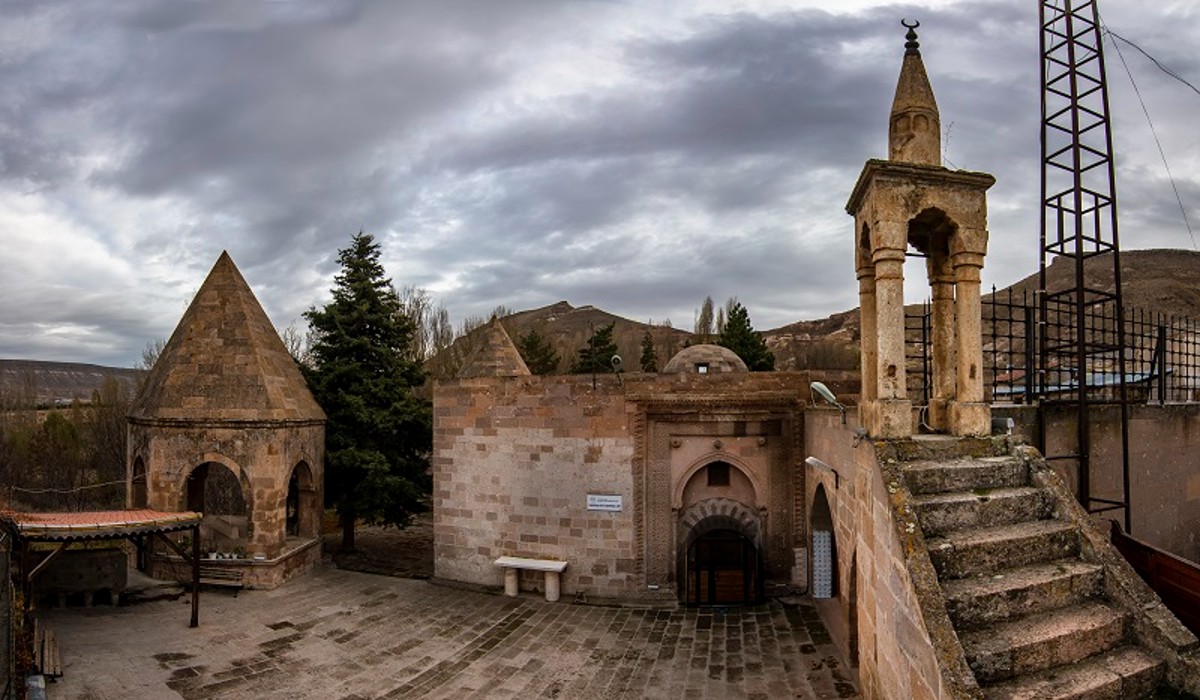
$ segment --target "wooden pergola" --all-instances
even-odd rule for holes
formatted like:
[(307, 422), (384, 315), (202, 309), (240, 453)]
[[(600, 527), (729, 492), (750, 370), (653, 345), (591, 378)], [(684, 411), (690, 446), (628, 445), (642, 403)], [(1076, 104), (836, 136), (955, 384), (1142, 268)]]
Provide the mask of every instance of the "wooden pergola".
[[(192, 590), (190, 627), (198, 627), (200, 542), (199, 531), (202, 514), (194, 512), (168, 512), (141, 509), (129, 510), (62, 513), (35, 513), (0, 511), (0, 527), (7, 531), (13, 539), (23, 600), (23, 616), (26, 620), (32, 605), (32, 582), (60, 554), (76, 543), (123, 539), (141, 541), (148, 537), (161, 540), (191, 567)], [(32, 560), (31, 549), (35, 543), (50, 543), (59, 545), (35, 565)], [(191, 530), (191, 552), (187, 553), (166, 534)]]

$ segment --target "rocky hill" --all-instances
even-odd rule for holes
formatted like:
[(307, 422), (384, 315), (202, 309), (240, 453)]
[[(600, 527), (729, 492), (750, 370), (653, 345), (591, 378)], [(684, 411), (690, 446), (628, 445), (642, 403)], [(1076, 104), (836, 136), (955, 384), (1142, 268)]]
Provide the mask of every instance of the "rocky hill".
[(91, 364), (0, 359), (0, 396), (27, 401), (30, 395), (39, 406), (68, 405), (75, 399), (89, 401), (94, 391), (99, 389), (108, 377), (123, 383), (130, 394), (136, 391), (144, 373), (140, 370), (100, 366)]
[[(660, 368), (676, 352), (695, 339), (690, 331), (629, 320), (592, 306), (576, 307), (564, 300), (548, 306), (517, 312), (501, 319), (514, 341), (522, 334), (534, 329), (554, 346), (560, 357), (559, 371), (565, 373), (593, 331), (614, 322), (614, 336), (627, 371), (638, 371), (643, 336), (648, 329), (654, 341)], [(1200, 252), (1158, 249), (1122, 252), (1122, 281), (1126, 311), (1200, 318)], [(857, 308), (817, 320), (799, 321), (762, 332), (775, 357), (777, 370), (856, 368), (860, 330)], [(134, 390), (143, 372), (135, 370), (74, 363), (41, 362), (26, 360), (0, 360), (0, 391), (8, 395), (32, 385), (40, 403), (69, 402), (74, 398), (85, 399), (111, 375)], [(450, 377), (473, 348), (474, 335), (465, 336), (430, 362), (434, 377)], [(1088, 259), (1085, 269), (1090, 287), (1111, 290), (1113, 283), (1112, 267), (1107, 255)], [(996, 291), (998, 298), (1032, 299), (1039, 282), (1036, 272), (1008, 288)], [(1057, 259), (1047, 272), (1052, 289), (1061, 286), (1069, 277), (1068, 261)], [(989, 317), (985, 310), (984, 333), (990, 333)], [(915, 312), (919, 305), (909, 306)]]
[[(1121, 259), (1122, 293), (1127, 318), (1138, 313), (1185, 317), (1200, 321), (1200, 252), (1171, 249), (1123, 251)], [(845, 359), (847, 353), (856, 356), (861, 329), (856, 308), (818, 321), (802, 321), (762, 332), (775, 354), (779, 369), (841, 367), (836, 361)], [(1114, 288), (1113, 266), (1109, 254), (1089, 258), (1085, 264), (1085, 277), (1090, 288), (1112, 292)], [(1039, 284), (1039, 276), (1036, 272), (1010, 286), (984, 296), (985, 302), (993, 298), (1031, 304)], [(1073, 280), (1071, 261), (1058, 257), (1047, 270), (1047, 287), (1052, 290), (1062, 289)], [(983, 323), (985, 337), (991, 334), (991, 320), (985, 303)], [(919, 311), (919, 303), (907, 307), (912, 314)]]
[[(651, 333), (660, 367), (692, 337), (692, 333), (662, 325), (653, 325), (630, 320), (591, 306), (574, 307), (565, 300), (551, 305), (514, 313), (502, 318), (503, 325), (515, 343), (522, 334), (535, 331), (553, 346), (559, 357), (558, 373), (567, 373), (579, 350), (584, 346), (595, 331), (610, 324), (614, 324), (613, 336), (626, 371), (639, 371), (642, 341), (647, 330)], [(452, 377), (475, 346), (477, 333), (472, 333), (458, 339), (430, 362), (431, 375), (437, 378)]]

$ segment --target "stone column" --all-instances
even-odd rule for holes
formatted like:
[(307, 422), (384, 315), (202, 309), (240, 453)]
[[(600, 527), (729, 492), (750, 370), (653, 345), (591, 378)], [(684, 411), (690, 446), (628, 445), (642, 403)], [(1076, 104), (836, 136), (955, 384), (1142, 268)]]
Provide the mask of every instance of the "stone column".
[(932, 305), (932, 387), (928, 417), (929, 426), (939, 432), (946, 432), (949, 427), (948, 404), (956, 398), (956, 387), (955, 304), (954, 273), (949, 256), (943, 253), (936, 253), (927, 258), (927, 269), (931, 287)]
[(983, 263), (983, 254), (971, 251), (955, 252), (953, 258), (957, 320), (957, 396), (951, 407), (951, 434), (962, 436), (990, 434), (990, 407), (984, 402), (981, 322), (980, 273)]
[[(877, 400), (877, 325), (875, 269), (870, 260), (869, 251), (862, 251), (859, 255), (860, 260), (856, 270), (859, 284), (860, 308), (860, 356), (861, 376), (860, 405)], [(866, 422), (861, 415), (860, 422)]]
[(907, 224), (888, 222), (879, 224), (879, 244), (875, 245), (872, 254), (875, 270), (876, 330), (877, 360), (875, 364), (877, 375), (877, 404), (874, 412), (875, 423), (868, 428), (872, 437), (887, 438), (910, 437), (912, 430), (912, 409), (906, 390), (903, 283)]

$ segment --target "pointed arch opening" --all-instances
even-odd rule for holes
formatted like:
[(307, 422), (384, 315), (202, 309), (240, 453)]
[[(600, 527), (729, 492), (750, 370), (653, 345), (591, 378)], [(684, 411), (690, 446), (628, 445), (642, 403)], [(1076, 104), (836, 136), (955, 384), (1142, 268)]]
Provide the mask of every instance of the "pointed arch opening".
[(287, 495), (285, 505), (285, 515), (286, 537), (291, 538), (311, 539), (318, 536), (321, 513), (311, 468), (304, 460), (295, 465), (289, 478)]
[(736, 521), (720, 516), (713, 516), (701, 522), (693, 529), (686, 546), (685, 602), (689, 605), (732, 605), (755, 604), (762, 600), (761, 565), (759, 549), (752, 538), (743, 532)]
[(765, 564), (762, 554), (762, 525), (760, 515), (745, 504), (726, 498), (712, 498), (696, 503), (681, 514), (679, 525), (677, 576), (680, 598), (688, 605), (728, 605), (757, 604), (763, 600), (762, 572)]
[(135, 509), (144, 509), (148, 507), (148, 497), (147, 474), (146, 468), (143, 460), (140, 456), (134, 459), (131, 477), (130, 498), (129, 507)]
[(201, 549), (207, 552), (243, 554), (249, 538), (249, 506), (247, 496), (248, 490), (243, 483), (243, 478), (227, 465), (209, 461), (196, 466), (189, 474), (185, 483), (186, 508), (204, 514), (200, 529)]
[(946, 256), (950, 254), (949, 241), (959, 227), (947, 213), (936, 207), (930, 207), (923, 210), (908, 222), (908, 244), (922, 255), (929, 257), (941, 255)]
[(858, 626), (859, 620), (857, 599), (858, 601), (858, 594), (857, 551), (852, 556), (849, 569), (848, 604), (848, 610), (847, 614), (849, 635), (848, 650), (848, 659), (851, 667), (859, 667), (859, 631)]
[(819, 484), (816, 489), (811, 510), (811, 525), (812, 541), (810, 550), (812, 554), (810, 589), (814, 598), (823, 599), (834, 598), (838, 595), (837, 551), (832, 514), (825, 489), (823, 484)]

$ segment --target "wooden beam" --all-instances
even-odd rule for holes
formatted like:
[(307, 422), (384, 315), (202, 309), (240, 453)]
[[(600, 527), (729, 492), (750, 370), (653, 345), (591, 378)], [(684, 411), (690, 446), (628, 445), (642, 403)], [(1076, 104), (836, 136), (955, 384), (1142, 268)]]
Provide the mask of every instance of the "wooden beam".
[(51, 562), (55, 558), (69, 547), (71, 543), (70, 541), (64, 541), (58, 548), (53, 551), (44, 559), (40, 562), (29, 572), (28, 577), (30, 582), (48, 566)]

